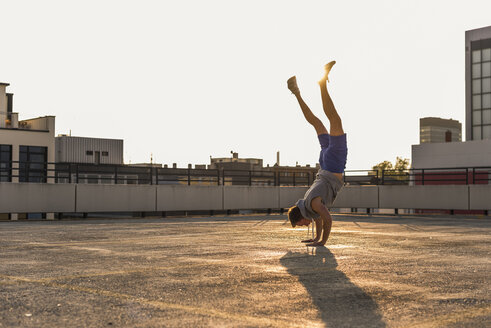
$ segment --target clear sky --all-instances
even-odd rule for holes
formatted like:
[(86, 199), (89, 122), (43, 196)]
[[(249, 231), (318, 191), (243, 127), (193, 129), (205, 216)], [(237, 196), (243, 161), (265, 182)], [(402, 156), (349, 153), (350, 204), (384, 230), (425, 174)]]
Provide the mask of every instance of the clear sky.
[(209, 164), (209, 157), (229, 157), (232, 150), (242, 157), (264, 158), (264, 164), (274, 164), (279, 150), (282, 165), (316, 164), (319, 148), (314, 129), (305, 122), (293, 95), (286, 89), (286, 79), (295, 74), (305, 100), (316, 114), (324, 119), (317, 81), (323, 73), (323, 65), (332, 59), (337, 61), (330, 75), (329, 89), (348, 135), (348, 169), (367, 169), (384, 160), (394, 161), (396, 156), (411, 158), (411, 145), (419, 143), (419, 118), (430, 116), (458, 119), (465, 126), (465, 60), (465, 31), (491, 25), (491, 1), (397, 1), (326, 1), (253, 0), (107, 1), (12, 1), (0, 0), (1, 12), (0, 81), (12, 84), (7, 90), (14, 93), (14, 109), (22, 119), (48, 115), (56, 115), (56, 134), (124, 139), (125, 163), (149, 162), (151, 152), (155, 162), (183, 167), (189, 164)]

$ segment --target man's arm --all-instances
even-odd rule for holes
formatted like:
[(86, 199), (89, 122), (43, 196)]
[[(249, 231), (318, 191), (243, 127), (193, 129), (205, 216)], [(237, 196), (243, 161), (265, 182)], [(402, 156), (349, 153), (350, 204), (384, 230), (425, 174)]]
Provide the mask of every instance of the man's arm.
[(324, 246), (327, 241), (330, 234), (331, 229), (332, 225), (332, 219), (330, 214), (328, 210), (322, 202), (320, 197), (317, 197), (312, 200), (311, 205), (312, 208), (316, 213), (320, 215), (320, 219), (322, 222), (323, 231), (322, 229), (322, 239), (319, 241), (315, 241), (311, 244), (307, 244), (307, 246)]
[(316, 218), (318, 219), (314, 219), (316, 228), (316, 236), (314, 240), (312, 241), (316, 242), (320, 240), (321, 240), (323, 231), (323, 223), (321, 218)]

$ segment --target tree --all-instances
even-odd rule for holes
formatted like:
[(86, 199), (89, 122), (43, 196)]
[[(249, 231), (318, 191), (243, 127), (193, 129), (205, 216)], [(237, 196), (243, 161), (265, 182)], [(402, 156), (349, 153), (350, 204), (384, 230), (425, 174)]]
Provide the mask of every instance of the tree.
[(378, 171), (378, 177), (381, 178), (382, 176), (382, 171), (385, 170), (392, 170), (393, 168), (393, 166), (391, 162), (389, 161), (384, 161), (372, 167), (372, 170), (377, 171)]
[(409, 169), (409, 163), (410, 163), (409, 159), (404, 159), (401, 157), (397, 157), (396, 160), (394, 167), (395, 170), (400, 173), (404, 172)]
[[(372, 167), (372, 170), (378, 171), (378, 176), (380, 180), (383, 174), (385, 176), (392, 175), (395, 177), (391, 177), (391, 180), (402, 180), (407, 181), (407, 173), (406, 173), (409, 168), (409, 163), (410, 163), (409, 159), (404, 158), (400, 157), (396, 157), (395, 166), (389, 161), (384, 161)], [(382, 173), (385, 169), (386, 172)]]

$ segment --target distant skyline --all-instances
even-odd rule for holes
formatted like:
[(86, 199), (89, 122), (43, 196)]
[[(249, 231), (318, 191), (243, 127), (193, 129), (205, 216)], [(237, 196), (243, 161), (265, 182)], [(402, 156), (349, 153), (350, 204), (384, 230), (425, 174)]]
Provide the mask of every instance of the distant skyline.
[(281, 151), (281, 165), (316, 164), (320, 149), (313, 129), (304, 120), (295, 100), (286, 87), (286, 79), (295, 74), (303, 97), (315, 113), (324, 120), (317, 83), (325, 63), (336, 59), (328, 87), (348, 135), (348, 169), (367, 169), (384, 160), (394, 161), (397, 156), (411, 158), (411, 145), (419, 143), (419, 118), (438, 117), (457, 120), (465, 126), (465, 31), (491, 25), (491, 1), (450, 2), (446, 1), (240, 1), (91, 1), (77, 2), (55, 1), (26, 1), (16, 2), (0, 0), (2, 7), (2, 50), (0, 54), (0, 82), (10, 83), (8, 92), (14, 93), (14, 110), (23, 119), (48, 115), (56, 115), (56, 133), (77, 136), (124, 139), (124, 163), (150, 162), (151, 153), (154, 162), (185, 167), (189, 164), (208, 164), (210, 157), (231, 157), (230, 151), (238, 152), (240, 157), (263, 158), (265, 166), (276, 162), (276, 152)]

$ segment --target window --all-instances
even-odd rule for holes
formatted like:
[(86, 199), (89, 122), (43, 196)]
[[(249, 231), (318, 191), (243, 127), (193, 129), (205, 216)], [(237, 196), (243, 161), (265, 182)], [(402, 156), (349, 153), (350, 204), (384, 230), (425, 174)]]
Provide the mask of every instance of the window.
[(86, 151), (86, 155), (88, 156), (92, 156), (93, 155), (93, 151), (88, 151), (90, 150)]
[(486, 48), (488, 49), (483, 49), (482, 52), (482, 61), (491, 61), (491, 48)]
[(485, 124), (491, 124), (491, 110), (483, 110), (482, 113), (482, 123)]
[(480, 62), (481, 60), (481, 51), (479, 50), (476, 50), (472, 51), (472, 61), (473, 63)]
[(108, 151), (102, 151), (102, 156), (108, 156)]
[(19, 146), (19, 182), (47, 182), (47, 147), (29, 146)]
[(481, 111), (474, 111), (473, 114), (473, 124), (474, 126), (482, 124), (481, 123)]
[(483, 136), (482, 134), (483, 139), (491, 139), (491, 125), (486, 125), (488, 126), (483, 126), (483, 132), (482, 130)]
[(481, 92), (481, 79), (476, 79), (472, 81), (472, 93), (475, 94), (480, 94)]
[(487, 77), (491, 76), (491, 62), (487, 62), (482, 64), (482, 73), (483, 77)]
[(481, 64), (473, 64), (472, 67), (472, 77), (475, 78), (480, 78), (481, 76)]
[(0, 182), (11, 182), (11, 178), (12, 176), (11, 172), (12, 166), (12, 146), (10, 145), (0, 145)]
[(480, 95), (476, 95), (474, 96), (473, 97), (473, 101), (472, 108), (473, 110), (480, 109), (481, 109), (481, 97)]
[(483, 93), (487, 93), (491, 92), (491, 78), (483, 78), (482, 81), (482, 91)]
[(484, 94), (482, 97), (482, 108), (491, 108), (491, 94)]
[(473, 138), (471, 139), (475, 140), (479, 140), (483, 139), (481, 137), (481, 126), (474, 126), (473, 129)]

